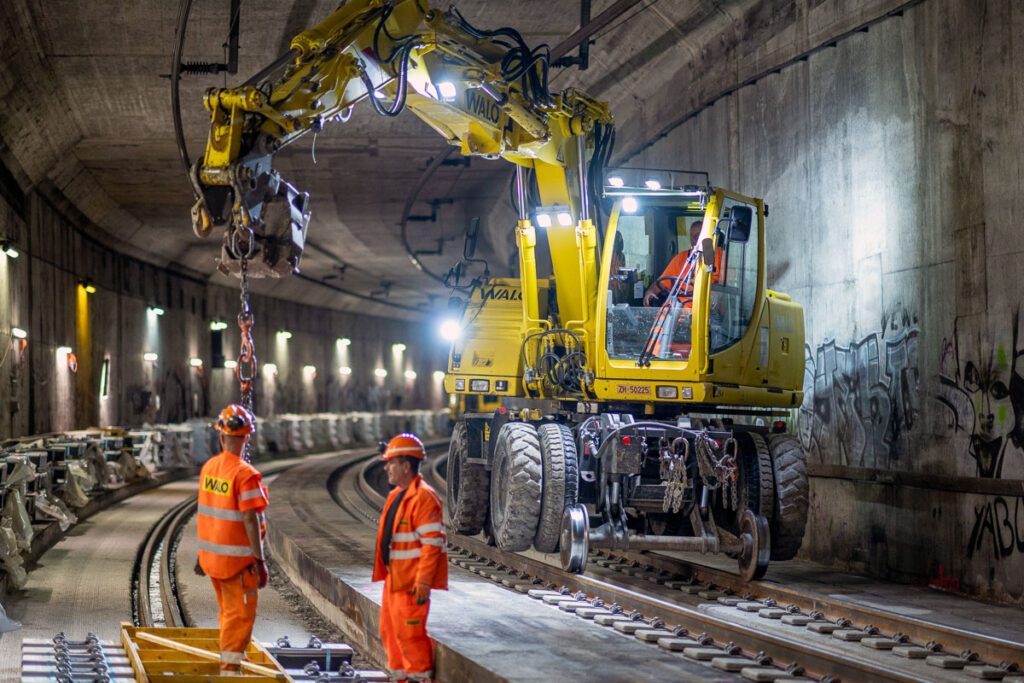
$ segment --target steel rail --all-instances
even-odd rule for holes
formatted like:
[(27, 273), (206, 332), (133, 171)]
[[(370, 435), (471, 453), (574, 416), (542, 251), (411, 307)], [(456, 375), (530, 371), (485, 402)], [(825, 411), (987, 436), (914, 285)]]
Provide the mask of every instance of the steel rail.
[(1004, 662), (1019, 665), (1024, 664), (1024, 644), (993, 636), (907, 616), (850, 601), (814, 593), (809, 594), (769, 579), (751, 583), (744, 582), (739, 576), (686, 559), (668, 556), (658, 552), (598, 551), (599, 555), (650, 566), (661, 571), (681, 572), (683, 577), (724, 588), (738, 595), (750, 595), (759, 600), (771, 598), (781, 605), (791, 604), (806, 612), (818, 611), (831, 621), (843, 619), (853, 622), (854, 626), (869, 625), (889, 634), (901, 634), (922, 645), (931, 642), (942, 644), (942, 651), (959, 654), (969, 652), (994, 665)]
[[(780, 605), (792, 604), (806, 612), (819, 612), (832, 621), (844, 619), (854, 622), (853, 628), (871, 626), (879, 630), (904, 636), (923, 645), (939, 643), (936, 653), (951, 652), (968, 655), (972, 653), (994, 666), (1010, 664), (1011, 671), (1024, 652), (1021, 644), (996, 637), (938, 624), (820, 595), (809, 595), (791, 587), (769, 581), (748, 583), (732, 573), (655, 552), (629, 552), (597, 551), (596, 555), (625, 561), (635, 565), (678, 575), (683, 570), (682, 578), (689, 578), (730, 590), (737, 595), (750, 596), (758, 601), (770, 598)], [(477, 539), (458, 536), (456, 545), (475, 546), (474, 554), (491, 560), (497, 549), (483, 544)], [(565, 585), (572, 590), (573, 586), (563, 580), (569, 576), (535, 560), (529, 560), (533, 566), (539, 565), (547, 581), (555, 585)], [(428, 477), (438, 490), (444, 492), (447, 487), (440, 469), (447, 458), (440, 458), (430, 464)], [(617, 602), (625, 608), (622, 599), (629, 598), (633, 609), (648, 613), (661, 611), (666, 607), (657, 600), (647, 607), (633, 595), (627, 593)], [(589, 578), (583, 577), (576, 589), (590, 589), (607, 601), (601, 590), (611, 590), (612, 595), (618, 587), (599, 580), (591, 585)], [(524, 564), (517, 568), (514, 561), (503, 559), (498, 563), (534, 574)], [(892, 678), (892, 673), (871, 672), (869, 676), (884, 675), (893, 680), (918, 680), (912, 676), (906, 679)], [(698, 611), (697, 616), (704, 620), (710, 617)], [(817, 671), (823, 674), (834, 674), (834, 671)], [(808, 671), (814, 672), (814, 667), (807, 665)]]
[[(823, 650), (820, 644), (762, 631), (751, 627), (722, 619), (653, 595), (641, 593), (629, 587), (588, 576), (570, 574), (547, 563), (518, 554), (500, 550), (477, 539), (451, 533), (448, 537), (449, 545), (499, 566), (549, 585), (563, 587), (571, 593), (581, 592), (593, 598), (600, 598), (607, 604), (617, 604), (624, 609), (684, 627), (691, 633), (701, 633), (713, 639), (718, 646), (728, 650), (738, 646), (744, 655), (754, 660), (768, 655), (776, 666), (783, 668), (793, 662), (807, 674), (820, 679), (839, 677), (846, 681), (894, 681), (919, 683), (929, 680), (903, 671), (896, 671), (865, 658), (846, 652)], [(364, 464), (360, 471), (363, 476), (380, 464), (371, 461)], [(426, 469), (433, 479), (437, 476), (438, 462), (434, 462)], [(378, 492), (377, 500), (383, 501)]]
[[(194, 623), (178, 588), (177, 548), (185, 528), (197, 509), (198, 501), (197, 495), (191, 495), (168, 510), (147, 532), (137, 550), (133, 566), (130, 590), (132, 621), (135, 626), (155, 626), (153, 595), (151, 581), (154, 570), (158, 572), (159, 603), (163, 611), (163, 620), (168, 627), (190, 627)], [(277, 475), (301, 463), (302, 458), (291, 462), (270, 463), (261, 471), (264, 477)], [(158, 551), (160, 555), (159, 568), (156, 564)]]
[[(195, 507), (195, 497), (190, 497), (174, 506), (150, 528), (136, 552), (131, 579), (132, 621), (137, 626), (156, 626), (151, 580), (155, 569), (159, 574), (160, 594), (159, 598), (165, 624), (183, 625), (186, 614), (177, 591), (170, 593), (168, 586), (172, 584), (165, 577), (165, 572), (174, 565), (166, 556), (173, 553), (171, 540), (184, 526)], [(163, 554), (159, 567), (156, 566), (158, 552)], [(176, 578), (173, 583), (176, 590)]]

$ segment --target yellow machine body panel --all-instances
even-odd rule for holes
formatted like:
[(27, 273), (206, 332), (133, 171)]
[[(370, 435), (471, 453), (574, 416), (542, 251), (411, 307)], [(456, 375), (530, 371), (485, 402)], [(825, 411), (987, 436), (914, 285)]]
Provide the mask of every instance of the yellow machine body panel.
[[(474, 290), (463, 315), (462, 324), (462, 336), (452, 344), (444, 389), (451, 394), (498, 397), (523, 395), (521, 380), (523, 373), (523, 355), (512, 349), (520, 349), (523, 336), (522, 309), (522, 291), (518, 279), (497, 278)], [(548, 281), (544, 278), (538, 282), (542, 316), (547, 316)]]

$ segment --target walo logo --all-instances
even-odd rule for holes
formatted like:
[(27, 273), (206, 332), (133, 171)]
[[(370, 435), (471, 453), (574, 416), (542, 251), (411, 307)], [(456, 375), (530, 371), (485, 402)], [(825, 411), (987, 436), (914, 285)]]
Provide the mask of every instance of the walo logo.
[(521, 290), (504, 287), (493, 286), (482, 291), (482, 301), (485, 303), (490, 300), (517, 301), (522, 301), (522, 294)]
[(210, 476), (205, 476), (203, 482), (203, 490), (206, 492), (218, 495), (229, 495), (231, 490), (231, 482), (229, 481)]
[(480, 91), (475, 89), (469, 89), (465, 91), (466, 95), (466, 111), (490, 122), (497, 126), (501, 113), (501, 109), (494, 100), (487, 96), (480, 94)]

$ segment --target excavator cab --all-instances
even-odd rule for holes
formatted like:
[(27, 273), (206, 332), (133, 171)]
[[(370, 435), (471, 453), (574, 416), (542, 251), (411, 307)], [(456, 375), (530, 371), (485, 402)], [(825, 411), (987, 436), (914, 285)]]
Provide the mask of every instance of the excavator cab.
[[(674, 185), (651, 179), (627, 185), (620, 175), (612, 175), (604, 197), (612, 202), (605, 234), (599, 281), (608, 285), (599, 294), (598, 310), (604, 310), (605, 325), (598, 325), (600, 375), (625, 379), (651, 377), (699, 382), (707, 381), (762, 388), (770, 374), (783, 380), (772, 387), (797, 392), (802, 381), (802, 362), (790, 362), (790, 349), (802, 345), (802, 320), (789, 320), (800, 312), (784, 305), (783, 297), (767, 290), (764, 275), (764, 202), (706, 185)], [(776, 348), (772, 349), (769, 321), (772, 306), (783, 324)], [(740, 401), (762, 406), (757, 397)], [(635, 174), (650, 176), (649, 170)], [(635, 368), (648, 369), (638, 375)]]

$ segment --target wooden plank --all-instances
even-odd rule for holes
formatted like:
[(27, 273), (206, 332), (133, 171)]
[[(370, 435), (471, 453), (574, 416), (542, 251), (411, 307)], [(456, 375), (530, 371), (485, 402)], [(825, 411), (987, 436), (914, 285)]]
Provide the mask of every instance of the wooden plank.
[[(175, 661), (206, 661), (206, 658), (195, 655), (191, 655), (172, 648), (159, 647), (147, 648), (139, 650), (139, 658), (144, 662)], [(257, 664), (264, 664), (272, 666), (276, 661), (270, 656), (266, 656), (258, 652), (246, 652), (247, 659)]]
[(162, 662), (151, 662), (147, 663), (147, 672), (155, 676), (170, 673), (214, 675), (219, 675), (220, 671), (219, 663), (206, 661), (201, 662), (193, 661), (164, 661)]
[[(220, 658), (219, 652), (212, 652), (176, 642), (147, 632), (136, 632), (136, 639), (157, 644), (211, 660), (219, 662)], [(270, 677), (274, 680), (287, 681), (292, 680), (285, 674), (277, 670), (249, 662), (243, 661), (240, 666), (244, 671), (262, 676)]]
[(219, 639), (219, 629), (215, 628), (170, 628), (148, 627), (131, 627), (130, 633), (134, 635), (136, 633), (151, 633), (162, 637), (174, 639), (183, 638), (194, 639), (198, 638), (203, 639)]
[(175, 683), (272, 683), (281, 679), (268, 676), (236, 675), (182, 674), (177, 674), (168, 678)]
[(123, 621), (121, 631), (121, 640), (122, 646), (128, 657), (138, 683), (149, 683), (149, 679), (144, 666), (140, 659), (136, 646), (129, 634), (128, 629), (133, 627), (129, 624)]

